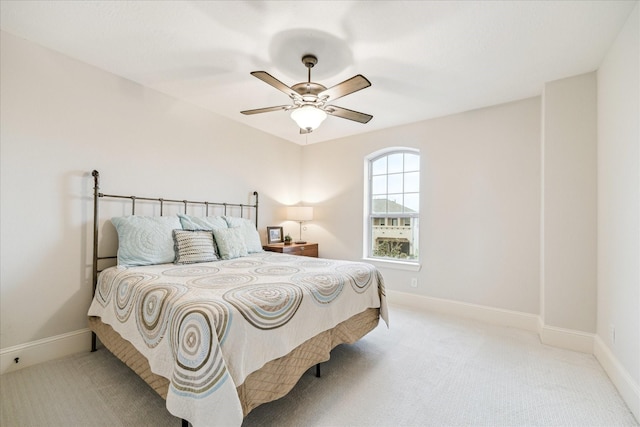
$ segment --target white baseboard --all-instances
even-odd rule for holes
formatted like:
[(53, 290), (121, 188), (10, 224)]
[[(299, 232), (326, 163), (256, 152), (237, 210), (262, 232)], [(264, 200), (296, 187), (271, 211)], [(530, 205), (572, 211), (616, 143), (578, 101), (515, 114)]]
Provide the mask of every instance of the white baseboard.
[(538, 333), (542, 343), (553, 346), (586, 353), (593, 354), (594, 334), (544, 325), (538, 315), (467, 303), (418, 295), (395, 291), (387, 290), (387, 294), (389, 302), (401, 305), (428, 310), (445, 314), (449, 314), (472, 319), (487, 323), (512, 327)]
[(618, 390), (620, 394), (637, 420), (640, 420), (640, 388), (639, 384), (635, 382), (626, 369), (622, 365), (600, 337), (596, 335), (594, 343), (594, 354), (597, 359), (607, 374)]
[(595, 335), (590, 333), (544, 325), (541, 324), (539, 334), (541, 342), (547, 345), (590, 354), (594, 354), (594, 341)]
[[(85, 351), (90, 351), (91, 345), (91, 331), (87, 328), (11, 347), (0, 350), (0, 374), (2, 374), (44, 362), (60, 358), (69, 355)], [(14, 360), (18, 357), (18, 363)]]
[(406, 293), (387, 289), (386, 293), (389, 302), (410, 307), (424, 309), (440, 313), (455, 315), (461, 317), (473, 319), (487, 323), (513, 327), (534, 332), (539, 332), (539, 316), (532, 314), (496, 308), (461, 302)]

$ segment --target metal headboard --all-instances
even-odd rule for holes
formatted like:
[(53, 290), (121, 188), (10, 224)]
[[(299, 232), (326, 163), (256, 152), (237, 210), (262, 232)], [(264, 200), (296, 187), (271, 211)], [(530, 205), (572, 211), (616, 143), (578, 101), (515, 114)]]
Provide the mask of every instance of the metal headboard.
[[(102, 260), (111, 259), (116, 259), (116, 256), (99, 256), (98, 252), (99, 228), (99, 200), (103, 198), (116, 199), (127, 199), (131, 201), (131, 215), (135, 215), (136, 201), (143, 201), (158, 202), (160, 207), (160, 216), (163, 216), (164, 203), (178, 203), (184, 205), (184, 212), (186, 215), (189, 206), (205, 206), (205, 215), (208, 216), (210, 207), (222, 207), (226, 216), (228, 207), (236, 208), (240, 207), (240, 216), (243, 217), (246, 210), (255, 209), (255, 219), (256, 229), (258, 226), (258, 191), (252, 193), (255, 198), (255, 204), (241, 204), (221, 202), (198, 201), (132, 196), (104, 194), (100, 192), (100, 175), (97, 170), (93, 170), (92, 175), (94, 179), (94, 198), (93, 239), (93, 294), (95, 294), (97, 283), (98, 273), (102, 271), (99, 267), (98, 263)], [(96, 336), (92, 332), (92, 351), (96, 350)]]

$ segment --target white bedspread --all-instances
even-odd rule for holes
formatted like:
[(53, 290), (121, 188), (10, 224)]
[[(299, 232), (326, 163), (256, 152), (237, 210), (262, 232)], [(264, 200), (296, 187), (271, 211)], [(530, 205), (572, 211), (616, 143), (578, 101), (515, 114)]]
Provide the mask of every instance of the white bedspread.
[(241, 425), (243, 416), (236, 389), (246, 377), (269, 361), (283, 356), (308, 339), (369, 308), (380, 308), (382, 318), (388, 323), (384, 286), (380, 273), (371, 264), (303, 257), (264, 252), (237, 259), (188, 265), (166, 264), (131, 268), (111, 267), (100, 274), (96, 293), (88, 314), (100, 317), (148, 359), (152, 371), (170, 380), (166, 406), (173, 415), (190, 421), (194, 426), (227, 425)]

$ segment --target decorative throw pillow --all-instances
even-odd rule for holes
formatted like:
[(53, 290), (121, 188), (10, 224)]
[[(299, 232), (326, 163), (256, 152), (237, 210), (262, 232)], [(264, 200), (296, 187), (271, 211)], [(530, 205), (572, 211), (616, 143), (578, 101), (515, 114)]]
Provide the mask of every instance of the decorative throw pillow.
[(229, 227), (239, 227), (246, 246), (248, 253), (252, 253), (263, 252), (260, 236), (253, 221), (245, 218), (235, 217), (225, 217), (226, 221)]
[(234, 227), (236, 228), (216, 229), (212, 230), (219, 252), (220, 258), (226, 260), (240, 257), (248, 255), (247, 249), (239, 227)]
[(174, 246), (176, 256), (174, 264), (188, 264), (204, 262), (209, 262), (217, 260), (217, 257), (214, 248), (213, 233), (208, 230), (173, 230)]
[(174, 244), (172, 234), (172, 230), (182, 228), (179, 219), (174, 216), (167, 216), (153, 217), (133, 215), (122, 217), (115, 217), (111, 219), (118, 233), (118, 244), (117, 261), (120, 266), (134, 266), (170, 263), (175, 260)]
[[(178, 216), (182, 225), (182, 229), (187, 230), (212, 230), (218, 228), (228, 228), (227, 222), (223, 216), (219, 216), (199, 217), (178, 213)], [(214, 250), (217, 257), (219, 257), (219, 254), (216, 242), (214, 240)]]

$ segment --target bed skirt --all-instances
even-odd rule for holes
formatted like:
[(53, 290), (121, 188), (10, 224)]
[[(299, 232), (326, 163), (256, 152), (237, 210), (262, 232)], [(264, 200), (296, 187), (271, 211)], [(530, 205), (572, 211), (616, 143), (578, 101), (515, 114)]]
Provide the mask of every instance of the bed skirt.
[[(308, 369), (317, 364), (329, 360), (331, 350), (341, 343), (354, 343), (376, 327), (379, 320), (379, 308), (370, 308), (352, 317), (329, 330), (325, 331), (306, 341), (283, 357), (270, 361), (261, 368), (247, 376), (244, 383), (236, 388), (245, 416), (257, 406), (281, 398), (289, 392)], [(165, 400), (169, 385), (169, 380), (152, 372), (148, 362), (135, 348), (108, 325), (103, 323), (100, 318), (89, 316), (89, 327), (107, 349), (122, 361), (155, 390)]]

